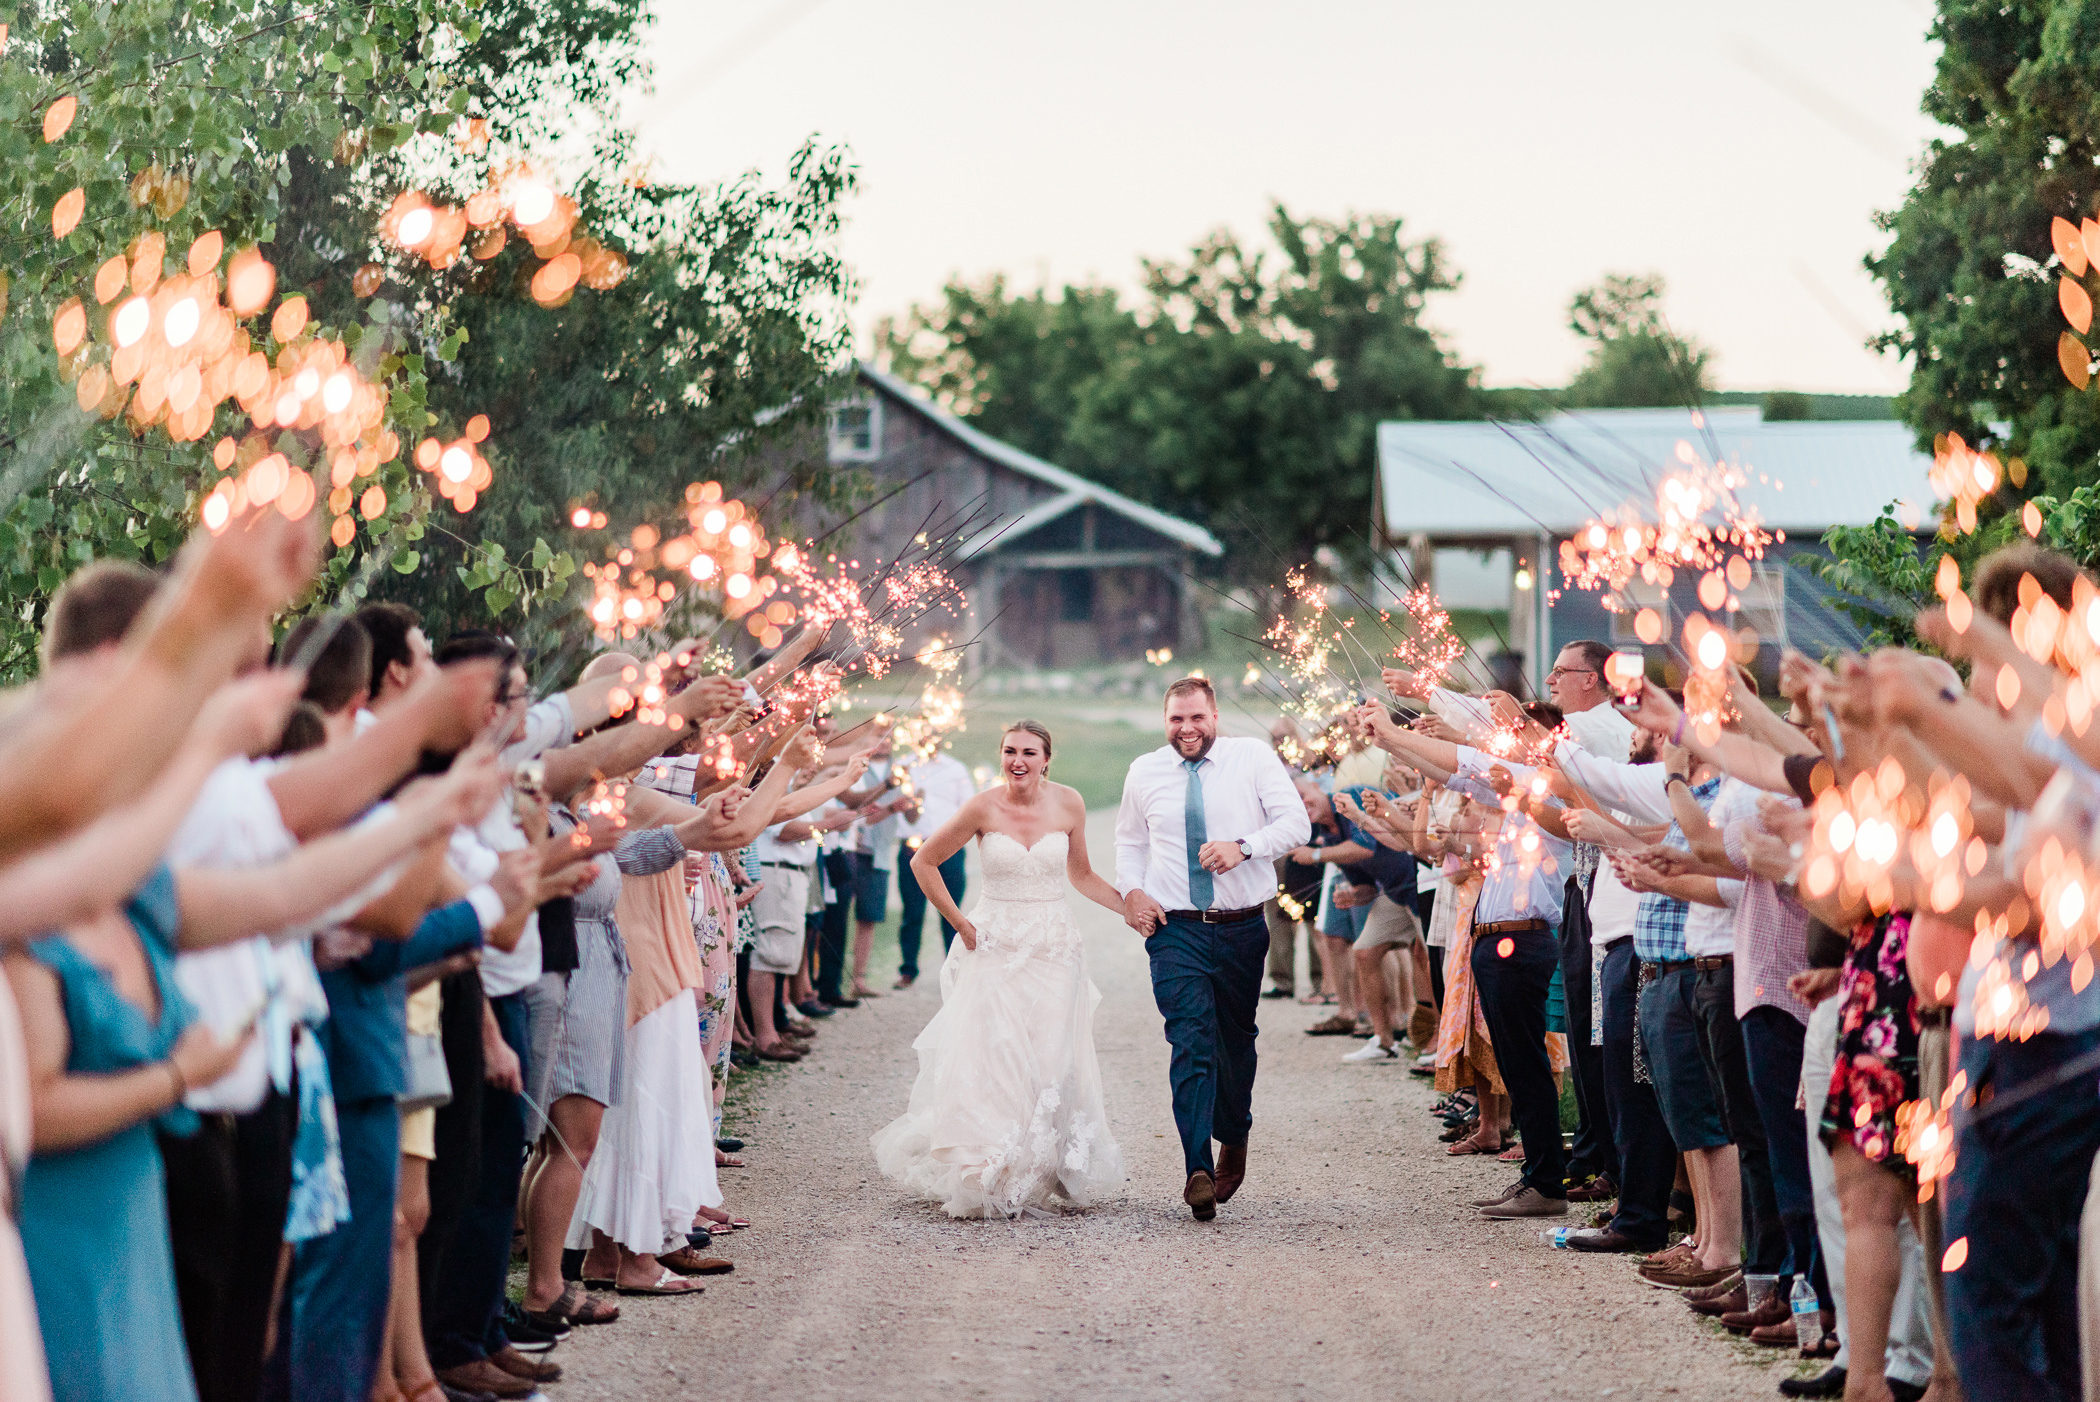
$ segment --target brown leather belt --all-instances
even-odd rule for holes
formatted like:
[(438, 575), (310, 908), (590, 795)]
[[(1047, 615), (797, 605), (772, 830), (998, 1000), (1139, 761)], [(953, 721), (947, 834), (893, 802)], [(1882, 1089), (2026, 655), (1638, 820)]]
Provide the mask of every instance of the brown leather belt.
[(1549, 928), (1548, 922), (1543, 919), (1535, 919), (1476, 923), (1473, 928), (1475, 936), (1525, 932), (1545, 930)]
[(1706, 972), (1732, 969), (1733, 955), (1726, 956), (1702, 956), (1693, 958), (1691, 962), (1695, 971)]
[(1234, 923), (1262, 916), (1263, 907), (1259, 905), (1236, 910), (1174, 910), (1165, 912), (1166, 917), (1192, 920), (1207, 924), (1219, 924)]
[(1641, 961), (1641, 972), (1651, 980), (1692, 966), (1692, 961), (1688, 959), (1673, 961)]

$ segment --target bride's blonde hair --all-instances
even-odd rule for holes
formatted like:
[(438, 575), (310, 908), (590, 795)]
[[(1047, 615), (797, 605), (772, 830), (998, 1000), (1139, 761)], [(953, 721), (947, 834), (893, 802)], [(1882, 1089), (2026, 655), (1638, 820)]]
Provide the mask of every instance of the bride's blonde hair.
[(1025, 732), (1039, 739), (1043, 744), (1046, 766), (1052, 755), (1053, 743), (1051, 733), (1043, 724), (1031, 719), (1021, 719), (1007, 725), (1001, 731), (1002, 740), (1007, 733)]

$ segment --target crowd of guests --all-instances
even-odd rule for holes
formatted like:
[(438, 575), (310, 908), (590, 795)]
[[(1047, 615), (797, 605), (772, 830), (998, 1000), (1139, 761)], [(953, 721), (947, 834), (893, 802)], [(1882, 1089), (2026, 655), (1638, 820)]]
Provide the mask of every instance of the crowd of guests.
[[(2100, 852), (2100, 731), (2080, 668), (2095, 648), (2051, 646), (2078, 628), (2100, 644), (2100, 594), (2071, 560), (2025, 542), (1984, 559), (1967, 593), (1917, 619), (1930, 654), (1896, 647), (1823, 665), (1787, 653), (1772, 705), (1743, 668), (1727, 672), (1719, 723), (1687, 715), (1683, 696), (1642, 678), (1611, 679), (1606, 645), (1578, 642), (1559, 653), (1545, 702), (1462, 694), (1400, 669), (1384, 676), (1400, 707), (1365, 706), (1350, 719), (1358, 753), (1301, 773), (1313, 842), (1279, 862), (1268, 997), (1292, 996), (1301, 927), (1316, 988), (1303, 1000), (1334, 1005), (1312, 1033), (1364, 1037), (1345, 1061), (1403, 1066), (1436, 1080), (1446, 1151), (1522, 1165), (1504, 1190), (1475, 1204), (1483, 1218), (1530, 1220), (1567, 1250), (1631, 1255), (1640, 1278), (1758, 1344), (1829, 1361), (1780, 1382), (1783, 1394), (1856, 1399), (2069, 1399), (2100, 1396), (2100, 1198), (2091, 1187), (2100, 1126), (2100, 984), (2093, 979), (2094, 907), (2085, 884)], [(1287, 758), (1313, 748), (1279, 734)]]
[(574, 1327), (616, 1325), (622, 1296), (696, 1296), (733, 1262), (711, 1251), (737, 1231), (717, 1169), (742, 1166), (719, 1118), (733, 1068), (805, 1055), (821, 1019), (857, 1002), (898, 849), (966, 799), (970, 778), (952, 758), (894, 762), (881, 722), (840, 733), (823, 710), (838, 678), (809, 630), (746, 676), (701, 675), (684, 649), (662, 660), (603, 652), (567, 688), (532, 697), (520, 650), (494, 632), (466, 631), (432, 646), (415, 612), (388, 602), (286, 622), (319, 562), (310, 527), (267, 511), (191, 542), (165, 575), (117, 560), (83, 566), (52, 600), (38, 678), (0, 708), (0, 1402), (525, 1398), (562, 1376), (552, 1350)]

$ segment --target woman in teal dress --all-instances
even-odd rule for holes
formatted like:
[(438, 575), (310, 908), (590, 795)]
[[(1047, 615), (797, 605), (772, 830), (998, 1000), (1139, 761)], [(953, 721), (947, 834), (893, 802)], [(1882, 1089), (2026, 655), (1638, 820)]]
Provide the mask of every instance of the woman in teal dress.
[(39, 940), (7, 960), (7, 973), (21, 1007), (33, 1091), (35, 1148), (22, 1184), (20, 1225), (56, 1402), (195, 1402), (196, 1396), (177, 1304), (160, 1158), (152, 1130), (156, 1121), (176, 1134), (195, 1131), (195, 1115), (181, 1105), (187, 1086), (208, 1084), (229, 1070), (246, 1042), (223, 1044), (195, 1019), (172, 977), (178, 914), (174, 879), (163, 867), (118, 911)]

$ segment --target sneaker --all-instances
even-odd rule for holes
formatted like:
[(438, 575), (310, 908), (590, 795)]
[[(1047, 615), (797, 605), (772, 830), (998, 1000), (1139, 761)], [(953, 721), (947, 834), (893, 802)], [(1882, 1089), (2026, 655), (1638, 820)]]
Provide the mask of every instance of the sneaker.
[(1504, 1201), (1481, 1208), (1481, 1216), (1498, 1219), (1535, 1218), (1565, 1216), (1569, 1208), (1565, 1198), (1549, 1199), (1533, 1187), (1526, 1186)]
[(1347, 1063), (1377, 1063), (1398, 1064), (1401, 1055), (1395, 1047), (1381, 1042), (1374, 1036), (1362, 1047), (1341, 1057)]
[(566, 1322), (559, 1322), (545, 1329), (527, 1320), (520, 1305), (513, 1301), (505, 1300), (500, 1321), (504, 1335), (517, 1350), (524, 1353), (536, 1353), (549, 1351), (572, 1330)]
[(1516, 1196), (1525, 1186), (1521, 1176), (1494, 1197), (1472, 1201), (1472, 1205), (1478, 1208), (1494, 1206), (1507, 1201)]

